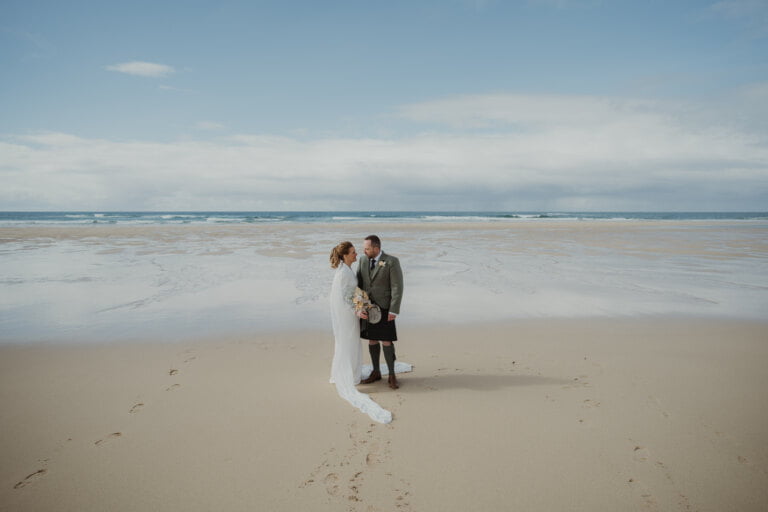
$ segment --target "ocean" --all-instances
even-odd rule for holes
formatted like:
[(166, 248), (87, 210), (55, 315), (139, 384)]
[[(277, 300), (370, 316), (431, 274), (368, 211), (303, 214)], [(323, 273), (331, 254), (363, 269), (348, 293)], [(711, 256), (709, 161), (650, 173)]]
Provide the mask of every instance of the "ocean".
[(399, 257), (406, 277), (400, 330), (417, 325), (505, 322), (521, 319), (677, 316), (768, 320), (768, 213), (500, 212), (2, 212), (0, 222), (0, 343), (67, 342), (98, 342), (183, 339), (293, 329), (313, 331), (331, 339), (327, 297), (334, 270), (329, 267), (329, 251), (340, 241), (351, 239), (361, 253), (364, 236), (373, 233), (381, 235), (384, 251)]
[(302, 211), (275, 212), (86, 212), (0, 212), (0, 226), (41, 225), (123, 224), (201, 224), (283, 223), (370, 222), (439, 222), (462, 221), (498, 222), (544, 220), (768, 220), (768, 212), (555, 212), (551, 211), (525, 212), (457, 212), (383, 211), (328, 211), (324, 212)]

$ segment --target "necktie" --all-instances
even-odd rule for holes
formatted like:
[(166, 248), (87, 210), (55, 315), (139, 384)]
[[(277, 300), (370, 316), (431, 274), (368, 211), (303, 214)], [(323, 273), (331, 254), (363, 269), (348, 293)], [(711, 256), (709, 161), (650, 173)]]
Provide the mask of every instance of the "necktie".
[(375, 266), (375, 259), (371, 259), (370, 262), (370, 270), (373, 271)]

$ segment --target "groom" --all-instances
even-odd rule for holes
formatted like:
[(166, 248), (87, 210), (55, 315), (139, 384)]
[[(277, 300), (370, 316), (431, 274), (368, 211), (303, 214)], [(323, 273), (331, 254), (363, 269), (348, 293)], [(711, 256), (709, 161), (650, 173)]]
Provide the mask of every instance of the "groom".
[(388, 382), (390, 388), (398, 390), (399, 386), (395, 373), (395, 348), (393, 342), (397, 340), (395, 320), (400, 308), (403, 289), (403, 276), (399, 261), (396, 257), (383, 253), (381, 249), (381, 241), (377, 235), (369, 235), (364, 242), (364, 255), (360, 259), (357, 275), (359, 287), (367, 293), (372, 302), (381, 308), (381, 320), (375, 324), (368, 323), (367, 320), (361, 320), (361, 338), (369, 340), (369, 347), (373, 368), (372, 372), (368, 378), (362, 381), (363, 384), (371, 383), (382, 379), (379, 360), (382, 346), (389, 373)]

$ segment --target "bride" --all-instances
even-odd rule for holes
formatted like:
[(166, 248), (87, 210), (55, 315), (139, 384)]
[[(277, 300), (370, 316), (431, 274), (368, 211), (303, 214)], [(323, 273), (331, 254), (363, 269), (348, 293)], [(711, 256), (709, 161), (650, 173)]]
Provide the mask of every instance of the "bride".
[(357, 283), (357, 277), (351, 266), (357, 259), (357, 254), (351, 242), (345, 241), (333, 248), (330, 257), (331, 266), (336, 269), (330, 293), (330, 304), (332, 323), (335, 340), (335, 349), (332, 366), (330, 383), (335, 383), (338, 394), (354, 406), (370, 416), (375, 421), (382, 423), (390, 423), (392, 419), (391, 413), (380, 406), (367, 395), (359, 392), (354, 386), (361, 382), (362, 368), (362, 354), (360, 338), (360, 319), (368, 316), (363, 312), (356, 313), (353, 301), (353, 297)]

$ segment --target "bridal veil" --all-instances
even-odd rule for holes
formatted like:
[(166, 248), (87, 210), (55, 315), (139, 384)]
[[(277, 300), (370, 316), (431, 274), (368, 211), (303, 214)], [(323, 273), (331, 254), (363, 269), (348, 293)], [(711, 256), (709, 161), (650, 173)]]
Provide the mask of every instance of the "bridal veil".
[(347, 264), (341, 263), (337, 269), (332, 284), (330, 298), (330, 306), (332, 323), (335, 340), (335, 347), (330, 382), (335, 384), (338, 394), (352, 405), (368, 415), (373, 420), (382, 423), (390, 423), (392, 419), (391, 413), (380, 406), (367, 395), (358, 391), (355, 386), (360, 383), (363, 369), (359, 319), (355, 314), (352, 298), (357, 284), (357, 279), (355, 274)]

